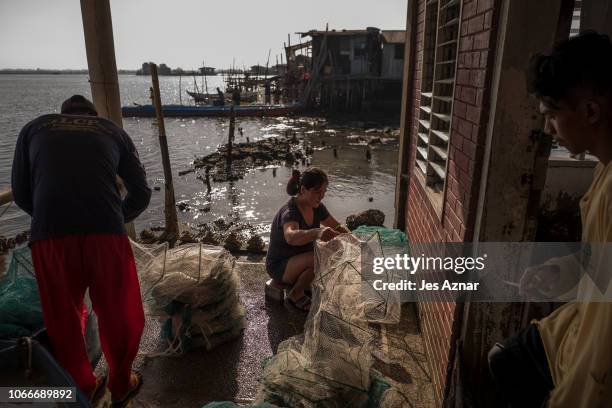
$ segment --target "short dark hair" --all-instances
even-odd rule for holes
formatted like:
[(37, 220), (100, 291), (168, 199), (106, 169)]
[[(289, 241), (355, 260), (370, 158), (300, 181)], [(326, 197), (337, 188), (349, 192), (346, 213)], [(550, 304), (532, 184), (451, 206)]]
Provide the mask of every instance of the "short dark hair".
[(529, 92), (541, 99), (546, 99), (558, 102), (568, 97), (571, 90), (580, 87), (590, 90), (596, 94), (612, 98), (612, 43), (607, 35), (602, 34), (589, 30), (562, 42), (555, 47), (550, 55), (539, 54), (532, 58), (528, 73), (528, 84)]
[(318, 188), (324, 184), (328, 183), (328, 176), (324, 171), (316, 167), (310, 167), (302, 173), (298, 170), (293, 169), (291, 178), (288, 182), (286, 188), (287, 193), (292, 196), (296, 195), (300, 190), (301, 185), (307, 189)]
[(92, 115), (97, 116), (98, 114), (96, 109), (93, 103), (82, 95), (74, 95), (62, 103), (61, 110), (61, 114), (77, 114)]

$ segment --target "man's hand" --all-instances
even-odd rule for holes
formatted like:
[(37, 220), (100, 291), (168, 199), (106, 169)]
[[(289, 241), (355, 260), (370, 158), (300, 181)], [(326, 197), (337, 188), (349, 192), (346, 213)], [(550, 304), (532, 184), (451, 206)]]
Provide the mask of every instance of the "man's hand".
[(560, 269), (558, 265), (537, 265), (539, 266), (530, 267), (525, 270), (519, 282), (519, 293), (523, 296), (531, 296), (535, 295), (540, 297), (551, 290), (556, 282), (558, 282), (560, 274)]
[(340, 235), (340, 233), (331, 228), (327, 227), (324, 227), (326, 228), (323, 228), (321, 232), (320, 231), (319, 239), (325, 242), (327, 242), (333, 239), (339, 235)]

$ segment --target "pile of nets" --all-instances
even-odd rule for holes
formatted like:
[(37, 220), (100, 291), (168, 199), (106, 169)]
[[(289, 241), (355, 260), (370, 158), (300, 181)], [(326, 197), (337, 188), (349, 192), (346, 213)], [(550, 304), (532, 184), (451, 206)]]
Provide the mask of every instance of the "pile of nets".
[(0, 273), (0, 338), (5, 339), (29, 336), (43, 328), (44, 324), (42, 317), (39, 295), (29, 248), (26, 246), (10, 251), (11, 258), (5, 273)]
[(145, 246), (132, 243), (138, 271), (145, 314), (162, 319), (162, 337), (167, 341), (168, 347), (162, 355), (171, 355), (180, 354), (198, 348), (211, 349), (220, 344), (240, 336), (245, 326), (245, 308), (240, 304), (239, 293), (239, 278), (234, 268), (235, 260), (228, 251), (220, 247), (206, 245), (198, 243), (171, 248), (166, 244), (155, 246)]
[[(373, 278), (380, 279), (380, 275), (373, 276), (361, 268), (362, 257), (380, 256), (382, 249), (377, 235), (367, 242), (360, 241), (352, 235), (343, 235), (327, 243), (317, 242), (315, 249), (315, 279), (312, 285), (313, 301), (307, 320), (303, 336), (290, 338), (279, 345), (278, 352), (266, 363), (261, 383), (255, 403), (260, 404), (265, 402), (280, 406), (305, 408), (312, 407), (398, 407), (405, 403), (398, 392), (383, 379), (373, 368), (373, 350), (380, 338), (380, 326), (400, 323), (400, 300), (397, 292), (385, 292), (373, 290)], [(394, 281), (398, 277), (386, 275), (385, 280)]]

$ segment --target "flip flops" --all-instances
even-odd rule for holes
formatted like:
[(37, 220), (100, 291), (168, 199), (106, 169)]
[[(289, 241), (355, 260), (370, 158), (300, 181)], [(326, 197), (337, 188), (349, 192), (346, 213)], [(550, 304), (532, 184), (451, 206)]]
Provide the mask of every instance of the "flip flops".
[(136, 383), (131, 386), (124, 398), (118, 401), (112, 401), (112, 408), (123, 408), (129, 406), (129, 404), (139, 391), (141, 387), (143, 382), (142, 375), (138, 372), (133, 371), (131, 379), (136, 379)]
[(308, 312), (311, 304), (311, 299), (307, 296), (305, 295), (300, 298), (296, 301), (294, 301), (290, 298), (288, 298), (289, 303), (294, 307), (299, 310), (304, 312)]

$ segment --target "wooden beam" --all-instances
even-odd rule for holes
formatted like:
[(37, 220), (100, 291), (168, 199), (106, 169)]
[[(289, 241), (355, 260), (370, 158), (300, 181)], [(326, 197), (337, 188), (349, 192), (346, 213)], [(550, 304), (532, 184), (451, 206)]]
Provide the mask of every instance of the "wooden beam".
[(408, 174), (408, 168), (410, 160), (410, 142), (411, 130), (413, 126), (413, 91), (414, 73), (416, 68), (414, 65), (416, 60), (414, 45), (416, 41), (416, 28), (417, 6), (418, 0), (408, 0), (406, 30), (403, 76), (400, 133), (400, 139), (399, 143), (396, 182), (394, 227), (401, 230), (406, 230), (406, 204), (408, 197), (408, 189), (409, 185)]
[(121, 104), (115, 56), (112, 22), (109, 0), (81, 0), (81, 7), (89, 74), (89, 79), (93, 100), (99, 115), (115, 122), (118, 126), (122, 127)]
[[(110, 4), (108, 0), (80, 0), (89, 75), (89, 79), (93, 102), (99, 115), (112, 121), (120, 127), (122, 127), (121, 103), (116, 64)], [(133, 222), (125, 225), (128, 235), (133, 239), (137, 238)]]
[(179, 231), (175, 201), (175, 195), (173, 185), (173, 181), (165, 128), (159, 85), (157, 64), (151, 63), (151, 74), (153, 86), (153, 101), (155, 106), (156, 118), (159, 130), (159, 139), (165, 183), (165, 230), (171, 243), (177, 239)]

